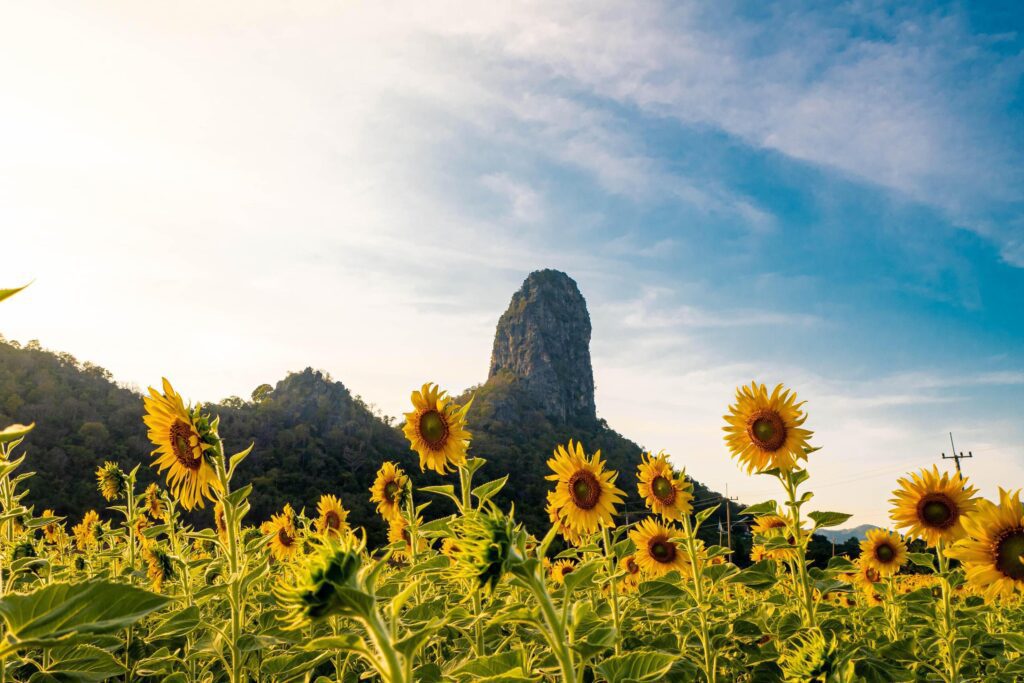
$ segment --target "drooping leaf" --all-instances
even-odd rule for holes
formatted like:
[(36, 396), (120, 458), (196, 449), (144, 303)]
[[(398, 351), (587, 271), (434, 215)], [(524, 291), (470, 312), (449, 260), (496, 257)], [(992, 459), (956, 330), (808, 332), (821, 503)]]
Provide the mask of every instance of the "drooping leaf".
[(598, 664), (596, 668), (610, 683), (640, 682), (661, 680), (677, 659), (676, 655), (662, 652), (640, 650), (610, 657)]
[(79, 635), (108, 633), (126, 628), (148, 614), (166, 605), (170, 598), (129, 585), (100, 580), (81, 583), (59, 583), (50, 585), (27, 594), (10, 594), (0, 601), (0, 615), (8, 630), (2, 651), (11, 652), (26, 647), (49, 647)]

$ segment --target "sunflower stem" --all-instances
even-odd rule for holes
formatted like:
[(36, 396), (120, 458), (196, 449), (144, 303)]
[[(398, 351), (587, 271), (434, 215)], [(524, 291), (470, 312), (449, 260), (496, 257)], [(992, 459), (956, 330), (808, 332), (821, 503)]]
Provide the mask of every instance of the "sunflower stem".
[(602, 524), (602, 535), (608, 572), (610, 580), (611, 603), (613, 622), (615, 633), (615, 641), (614, 650), (616, 655), (621, 654), (620, 617), (616, 582), (613, 577), (614, 577), (616, 566), (616, 560), (614, 550), (611, 543), (611, 537), (609, 527)]
[(711, 642), (708, 612), (711, 606), (706, 600), (703, 583), (703, 559), (700, 554), (689, 514), (684, 514), (683, 519), (683, 524), (686, 537), (686, 548), (693, 576), (694, 591), (693, 596), (698, 609), (699, 633), (704, 659), (704, 672), (708, 683), (716, 683), (717, 679), (716, 663), (717, 657)]
[(803, 534), (800, 512), (801, 503), (797, 499), (797, 484), (794, 479), (792, 470), (785, 472), (785, 476), (778, 475), (788, 495), (793, 537), (798, 554), (795, 562), (803, 595), (802, 603), (805, 614), (805, 625), (809, 628), (817, 628), (816, 613), (813, 592), (808, 575), (806, 561), (806, 541)]
[(959, 679), (959, 661), (956, 655), (956, 630), (955, 617), (952, 607), (952, 586), (949, 579), (949, 560), (946, 554), (944, 543), (940, 539), (936, 547), (941, 579), (943, 619), (943, 634), (945, 642), (944, 651), (950, 683), (956, 683)]

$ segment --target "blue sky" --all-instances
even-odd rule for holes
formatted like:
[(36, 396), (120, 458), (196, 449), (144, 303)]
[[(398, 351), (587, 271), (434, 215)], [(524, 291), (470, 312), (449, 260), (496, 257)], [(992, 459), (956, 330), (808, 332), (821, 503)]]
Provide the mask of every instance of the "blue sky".
[(884, 523), (887, 496), (899, 472), (933, 463), (953, 430), (984, 493), (1024, 483), (1024, 116), (1024, 14), (1015, 3), (501, 3), (390, 4), (124, 3), (93, 7), (35, 3), (5, 10), (0, 43), (0, 234), (9, 284), (36, 278), (31, 294), (5, 305), (3, 332), (99, 362), (125, 383), (144, 387), (165, 374), (197, 400), (240, 394), (308, 364), (323, 368), (391, 415), (403, 411), (408, 390), (431, 378), (456, 391), (484, 379), (495, 320), (529, 270), (554, 266), (576, 277), (591, 308), (598, 411), (620, 431), (652, 449), (665, 448), (697, 478), (751, 501), (771, 493), (770, 483), (746, 478), (724, 453), (718, 430), (733, 387), (745, 381), (786, 382), (806, 398), (820, 451), (810, 468), (821, 507), (854, 512), (856, 522)]

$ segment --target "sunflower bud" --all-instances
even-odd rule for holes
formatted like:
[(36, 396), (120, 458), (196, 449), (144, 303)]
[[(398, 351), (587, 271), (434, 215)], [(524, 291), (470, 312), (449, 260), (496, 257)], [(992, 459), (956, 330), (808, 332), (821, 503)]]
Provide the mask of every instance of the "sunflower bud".
[(359, 583), (359, 570), (362, 563), (359, 546), (345, 540), (341, 542), (328, 538), (309, 559), (304, 566), (296, 570), (292, 584), (280, 584), (274, 591), (279, 603), (288, 613), (286, 619), (289, 628), (296, 629), (332, 616), (363, 616), (368, 609), (373, 610), (373, 597)]
[(459, 577), (476, 581), (480, 587), (493, 590), (502, 577), (525, 557), (525, 540), (523, 532), (515, 526), (514, 521), (499, 512), (486, 513), (471, 513), (455, 522), (456, 542), (454, 573)]
[(828, 676), (840, 670), (840, 664), (838, 660), (838, 646), (834, 637), (827, 641), (819, 630), (810, 630), (788, 642), (784, 653), (778, 660), (784, 674), (784, 680), (806, 682), (830, 680)]

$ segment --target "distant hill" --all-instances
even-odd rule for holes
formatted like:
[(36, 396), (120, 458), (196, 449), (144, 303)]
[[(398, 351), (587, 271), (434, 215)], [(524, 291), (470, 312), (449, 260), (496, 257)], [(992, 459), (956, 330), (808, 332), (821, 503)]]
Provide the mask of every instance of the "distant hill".
[[(536, 533), (546, 532), (545, 494), (551, 487), (546, 462), (556, 445), (578, 438), (589, 452), (600, 448), (610, 467), (620, 472), (619, 486), (629, 495), (622, 512), (628, 520), (644, 513), (633, 478), (642, 448), (616, 431), (597, 415), (589, 347), (591, 328), (587, 306), (575, 282), (562, 272), (547, 270), (529, 275), (498, 322), (488, 380), (460, 397), (476, 396), (467, 421), (474, 435), (470, 453), (489, 460), (476, 481), (508, 475), (510, 481), (497, 500), (506, 507), (514, 503), (517, 517)], [(404, 466), (419, 486), (442, 483), (438, 475), (419, 472), (418, 461), (394, 420), (374, 413), (360, 398), (325, 373), (308, 368), (271, 385), (258, 386), (248, 399), (232, 397), (206, 407), (221, 416), (221, 433), (231, 449), (239, 450), (252, 442), (256, 447), (237, 474), (240, 480), (253, 482), (251, 521), (264, 520), (286, 502), (312, 511), (321, 493), (338, 494), (351, 512), (350, 522), (367, 527), (372, 542), (381, 542), (385, 530), (370, 504), (368, 491), (380, 462), (393, 459)], [(95, 486), (94, 470), (106, 459), (117, 460), (127, 470), (139, 462), (141, 485), (157, 479), (150, 462), (140, 394), (114, 383), (108, 371), (65, 354), (46, 351), (37, 343), (0, 342), (0, 424), (36, 421), (37, 427), (26, 441), (29, 465), (36, 473), (27, 502), (38, 510), (48, 507), (73, 518), (105, 505)], [(694, 481), (695, 501), (699, 509), (721, 503), (722, 497)], [(705, 526), (706, 540), (717, 544), (724, 507)], [(733, 535), (740, 562), (748, 550), (736, 524)], [(444, 514), (450, 510), (441, 499), (434, 498), (429, 513)], [(208, 524), (210, 509), (193, 515)], [(732, 520), (738, 520), (740, 507), (733, 503)]]
[(816, 532), (825, 537), (830, 541), (841, 543), (846, 541), (851, 538), (855, 538), (857, 541), (864, 540), (868, 531), (878, 528), (876, 525), (865, 524), (847, 529), (823, 529)]

